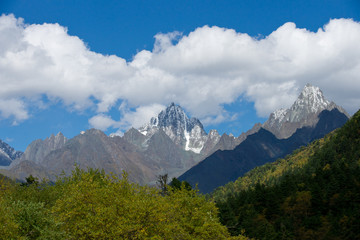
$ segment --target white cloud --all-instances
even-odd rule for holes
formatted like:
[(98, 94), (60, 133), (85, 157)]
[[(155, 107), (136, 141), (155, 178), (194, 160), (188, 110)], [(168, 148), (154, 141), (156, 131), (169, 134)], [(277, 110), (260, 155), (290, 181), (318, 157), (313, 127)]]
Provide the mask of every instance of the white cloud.
[(105, 131), (109, 128), (118, 128), (120, 127), (120, 123), (115, 121), (109, 116), (103, 114), (99, 114), (89, 119), (89, 123), (91, 127)]
[(19, 120), (20, 121), (24, 120), (29, 117), (29, 115), (23, 102), (16, 99), (0, 99), (0, 116), (3, 118), (13, 118), (13, 125), (17, 125)]
[(121, 130), (126, 130), (131, 127), (138, 128), (149, 122), (152, 117), (157, 116), (159, 112), (165, 108), (165, 106), (158, 104), (154, 104), (137, 107), (136, 109), (130, 109), (126, 102), (124, 102), (120, 105), (119, 110), (121, 113), (121, 119), (117, 121), (112, 119), (112, 117), (101, 113), (89, 119), (89, 123), (91, 127), (99, 129), (105, 131), (109, 128), (117, 128), (120, 130), (116, 132), (116, 135), (122, 135), (123, 131)]
[(157, 116), (165, 107), (164, 105), (156, 104), (141, 106), (132, 111), (129, 108), (124, 102), (120, 107), (119, 111), (120, 110), (123, 116), (121, 120), (122, 129), (128, 129), (131, 127), (138, 128), (149, 122), (149, 120), (153, 117)]
[[(184, 36), (177, 32), (165, 34), (156, 34), (153, 52), (144, 50), (136, 54), (130, 63), (115, 55), (107, 56), (90, 51), (82, 40), (75, 36), (69, 36), (66, 28), (57, 24), (40, 24), (25, 25), (22, 19), (18, 19), (11, 15), (1, 15), (0, 21), (0, 113), (3, 118), (14, 118), (16, 122), (25, 121), (30, 115), (28, 108), (35, 107), (33, 99), (40, 99), (44, 95), (52, 101), (61, 101), (67, 106), (79, 110), (96, 107), (97, 115), (88, 121), (92, 126), (102, 129), (121, 127), (124, 131), (127, 126), (140, 126), (170, 102), (177, 102), (193, 115), (205, 120), (209, 123), (222, 121), (231, 118), (231, 114), (226, 115), (223, 108), (224, 104), (229, 104), (240, 98), (254, 102), (258, 115), (264, 117), (277, 108), (289, 106), (295, 99), (300, 89), (308, 82), (320, 87), (329, 98), (353, 113), (359, 108), (360, 98), (360, 23), (347, 19), (334, 19), (316, 32), (297, 28), (294, 23), (286, 23), (268, 36), (262, 39), (257, 39), (231, 29), (205, 26), (196, 29), (189, 34)], [(121, 119), (112, 120), (107, 112), (121, 102), (126, 102), (128, 107), (122, 108)], [(11, 103), (11, 109), (7, 103)]]

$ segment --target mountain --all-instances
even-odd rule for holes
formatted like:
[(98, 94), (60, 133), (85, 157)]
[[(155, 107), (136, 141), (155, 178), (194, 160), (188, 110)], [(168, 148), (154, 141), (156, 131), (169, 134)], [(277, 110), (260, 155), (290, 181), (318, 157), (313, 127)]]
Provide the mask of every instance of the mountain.
[[(161, 129), (153, 134), (148, 141), (148, 146), (146, 150), (142, 152), (143, 156), (147, 161), (151, 162), (154, 168), (156, 176), (166, 174), (168, 174), (169, 178), (176, 177), (180, 175), (190, 168), (195, 165), (201, 160), (200, 155), (195, 153), (191, 151), (187, 151), (181, 148), (173, 142), (167, 134)], [(155, 178), (149, 183), (155, 183)]]
[[(258, 183), (270, 185), (274, 185), (281, 176), (304, 167), (308, 162), (310, 156), (337, 134), (338, 130), (333, 131), (327, 134), (324, 134), (327, 132), (325, 128), (328, 122), (325, 117), (321, 117), (317, 125), (319, 126), (313, 133), (312, 139), (317, 137), (315, 136), (325, 135), (324, 138), (314, 141), (306, 146), (303, 146), (297, 149), (289, 155), (282, 159), (281, 158), (273, 162), (270, 162), (255, 168), (246, 173), (243, 177), (239, 177), (236, 181), (227, 183), (226, 185), (218, 187), (212, 194), (212, 195), (216, 201), (222, 201), (225, 197), (236, 194), (242, 191), (255, 186)], [(331, 128), (336, 128), (336, 126), (341, 125), (341, 119), (337, 119), (337, 121), (331, 121), (330, 124), (332, 124)], [(328, 112), (324, 111), (321, 115), (322, 116)], [(336, 112), (336, 110), (332, 110), (332, 112)]]
[(229, 184), (216, 190), (213, 196), (219, 208), (221, 222), (226, 226), (234, 236), (244, 232), (249, 238), (260, 239), (360, 239), (360, 196), (359, 192), (360, 172), (360, 111), (358, 111), (344, 126), (330, 133), (326, 137), (298, 150), (285, 158), (253, 169), (244, 176)]
[(7, 166), (11, 164), (13, 160), (14, 160), (19, 157), (23, 154), (21, 151), (17, 151), (9, 145), (1, 140), (0, 141), (0, 166)]
[(200, 153), (202, 156), (206, 156), (219, 149), (220, 146), (218, 144), (221, 140), (222, 136), (227, 134), (222, 134), (224, 135), (220, 136), (217, 130), (210, 130), (203, 147)]
[[(23, 156), (11, 162), (10, 171), (13, 176), (23, 176), (32, 173), (42, 177), (53, 176), (63, 170), (69, 174), (74, 164), (80, 163), (82, 167), (102, 168), (106, 171), (120, 175), (123, 170), (131, 172), (130, 176), (132, 180), (143, 184), (148, 183), (153, 184), (159, 174), (168, 174), (169, 178), (179, 176), (218, 150), (232, 150), (247, 139), (249, 135), (259, 132), (263, 125), (257, 123), (253, 128), (237, 137), (225, 134), (221, 136), (216, 130), (212, 130), (207, 134), (199, 120), (195, 118), (190, 118), (180, 106), (172, 103), (156, 116), (150, 119), (149, 123), (138, 129), (132, 128), (125, 132), (123, 137), (113, 135), (107, 136), (99, 130), (90, 130), (82, 133), (72, 139), (67, 139), (60, 133), (55, 136), (53, 135), (44, 140), (36, 140), (29, 145)], [(314, 101), (307, 101), (311, 105)], [(326, 132), (329, 127), (322, 130)], [(299, 100), (299, 105), (303, 102)]]
[(21, 157), (13, 162), (12, 165), (18, 164), (18, 163), (23, 161), (30, 160), (33, 162), (38, 163), (42, 162), (45, 157), (52, 151), (63, 147), (67, 141), (67, 139), (60, 131), (55, 137), (52, 133), (52, 135), (44, 140), (38, 139), (29, 144), (24, 153)]
[(262, 128), (256, 133), (247, 137), (244, 141), (233, 150), (229, 150), (223, 151), (219, 150), (180, 176), (179, 180), (188, 182), (194, 186), (197, 184), (200, 191), (204, 193), (208, 193), (212, 191), (216, 188), (236, 179), (255, 167), (259, 166), (285, 156), (301, 146), (305, 145), (314, 140), (324, 136), (327, 133), (343, 125), (346, 121), (347, 117), (336, 109), (329, 111), (326, 110), (321, 113), (319, 123), (314, 127), (304, 127), (296, 131), (290, 138), (284, 139), (278, 139), (270, 132)]
[(297, 129), (307, 126), (315, 126), (318, 120), (318, 116), (322, 111), (327, 110), (338, 109), (342, 113), (344, 113), (348, 118), (349, 116), (344, 109), (338, 106), (333, 102), (328, 101), (324, 96), (321, 90), (317, 87), (307, 84), (302, 91), (297, 99), (289, 109), (280, 109), (272, 113), (269, 118), (262, 126), (265, 129), (273, 133), (277, 138), (282, 139), (290, 137)]
[(99, 130), (94, 129), (90, 129), (68, 140), (60, 133), (44, 140), (37, 140), (30, 144), (22, 158), (8, 170), (11, 176), (15, 176), (21, 180), (27, 174), (32, 174), (37, 177), (47, 177), (51, 180), (55, 180), (55, 176), (63, 172), (68, 175), (74, 169), (76, 165), (82, 168), (90, 167), (96, 169), (104, 169), (106, 173), (111, 173), (120, 176), (125, 169), (129, 175), (129, 180), (143, 184), (155, 178), (154, 172), (150, 163), (145, 159), (143, 155), (136, 152), (135, 146), (129, 143), (120, 137), (109, 137)]
[(159, 113), (156, 118), (152, 118), (149, 124), (139, 129), (131, 128), (121, 137), (113, 135), (109, 137), (99, 130), (92, 129), (82, 133), (70, 140), (66, 139), (61, 133), (49, 137), (44, 140), (39, 139), (32, 142), (27, 148), (23, 156), (12, 163), (7, 175), (23, 179), (31, 173), (35, 176), (53, 179), (55, 175), (63, 171), (68, 175), (76, 163), (83, 167), (102, 168), (107, 172), (111, 172), (120, 176), (123, 170), (128, 171), (130, 180), (143, 184), (154, 184), (159, 174), (168, 174), (170, 178), (179, 176), (204, 158), (200, 152), (206, 150), (211, 151), (218, 141), (220, 137), (217, 131), (210, 131), (210, 135), (206, 134), (200, 121), (195, 118), (189, 118), (181, 107), (172, 103), (167, 109)]
[(138, 132), (144, 136), (140, 136), (134, 129), (130, 129), (124, 136), (127, 140), (144, 150), (148, 147), (147, 143), (151, 136), (161, 130), (179, 147), (184, 150), (198, 154), (197, 158), (201, 160), (212, 153), (219, 149), (224, 150), (234, 149), (241, 141), (245, 139), (244, 133), (238, 138), (224, 133), (221, 137), (217, 130), (210, 130), (208, 135), (205, 131), (201, 122), (196, 118), (189, 118), (181, 106), (171, 103), (167, 108), (159, 113), (158, 116), (151, 118), (150, 122), (139, 128)]
[[(199, 190), (206, 193), (211, 191), (217, 187), (225, 184), (230, 181), (234, 181), (248, 171), (257, 166), (273, 161), (290, 153), (297, 148), (323, 136), (333, 130), (343, 125), (348, 120), (348, 115), (343, 109), (332, 102), (327, 101), (319, 88), (307, 84), (304, 88), (295, 102), (289, 109), (275, 111), (263, 125), (257, 124), (250, 130), (246, 133), (241, 135), (237, 138), (238, 143), (234, 149), (229, 151), (217, 151), (189, 170), (179, 177), (179, 180), (184, 180), (193, 185), (198, 184)], [(226, 142), (227, 147), (231, 145), (231, 138), (226, 136), (219, 141), (218, 149), (222, 149), (219, 146), (222, 142)]]
[(151, 118), (150, 122), (139, 129), (140, 133), (148, 137), (152, 136), (156, 132), (160, 129), (164, 131), (170, 138), (174, 143), (180, 146), (187, 151), (192, 151), (196, 153), (200, 153), (204, 145), (207, 138), (207, 135), (200, 121), (196, 118), (189, 118), (186, 114), (184, 110), (178, 105), (171, 103), (167, 108), (159, 113), (157, 117)]
[(63, 171), (67, 174), (71, 172), (75, 164), (85, 167), (101, 168), (120, 176), (123, 170), (127, 171), (131, 180), (144, 184), (154, 184), (158, 175), (168, 174), (169, 178), (177, 177), (201, 161), (209, 154), (218, 149), (233, 149), (237, 144), (237, 138), (224, 134), (221, 138), (217, 130), (212, 130), (207, 134), (199, 120), (195, 118), (189, 118), (181, 107), (172, 103), (167, 108), (151, 119), (149, 123), (139, 129), (131, 128), (125, 132), (123, 137), (113, 135), (107, 136), (101, 131), (92, 129), (82, 133), (72, 139), (67, 139), (60, 133), (52, 135), (44, 140), (39, 139), (32, 142), (27, 148), (23, 156), (15, 160), (8, 169), (7, 175), (22, 179), (31, 174), (40, 178), (52, 178)]

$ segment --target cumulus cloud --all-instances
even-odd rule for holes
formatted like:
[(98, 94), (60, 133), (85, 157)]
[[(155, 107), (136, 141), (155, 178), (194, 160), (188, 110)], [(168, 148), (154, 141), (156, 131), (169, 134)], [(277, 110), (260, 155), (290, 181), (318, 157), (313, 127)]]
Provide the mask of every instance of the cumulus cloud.
[(120, 123), (116, 121), (114, 121), (111, 117), (104, 114), (99, 114), (89, 119), (89, 123), (91, 127), (105, 131), (109, 128), (116, 128), (120, 127)]
[(131, 127), (138, 128), (149, 122), (149, 120), (153, 117), (158, 115), (165, 107), (164, 105), (157, 104), (153, 104), (142, 106), (139, 107), (134, 110), (131, 110), (125, 102), (120, 106), (119, 111), (120, 109), (121, 113), (122, 117), (120, 122), (122, 127), (122, 129), (127, 129)]
[(8, 118), (13, 117), (13, 125), (17, 125), (19, 120), (20, 121), (27, 119), (29, 116), (28, 112), (23, 102), (19, 100), (15, 99), (0, 99), (0, 116), (3, 118)]
[(89, 123), (91, 127), (99, 129), (105, 131), (110, 128), (117, 129), (121, 129), (117, 132), (119, 133), (130, 128), (131, 127), (138, 128), (149, 122), (150, 119), (155, 116), (166, 107), (164, 105), (156, 104), (152, 104), (138, 107), (135, 109), (131, 109), (125, 101), (120, 105), (119, 110), (121, 114), (121, 119), (117, 120), (113, 120), (111, 116), (101, 113), (89, 119)]
[[(315, 32), (297, 28), (294, 23), (286, 23), (267, 36), (261, 39), (254, 38), (245, 33), (239, 33), (232, 29), (204, 26), (196, 29), (187, 35), (176, 32), (155, 35), (155, 42), (153, 51), (141, 51), (129, 62), (118, 56), (110, 56), (92, 52), (80, 38), (69, 35), (66, 28), (57, 24), (24, 24), (23, 20), (12, 15), (1, 15), (0, 20), (0, 112), (1, 118), (13, 118), (15, 122), (25, 121), (31, 115), (28, 110), (32, 105), (32, 99), (38, 99), (44, 96), (51, 101), (61, 101), (66, 106), (76, 110), (94, 108), (96, 113), (89, 121), (90, 125), (101, 129), (114, 128), (138, 127), (171, 102), (177, 102), (194, 116), (203, 119), (209, 124), (225, 121), (235, 115), (224, 112), (224, 105), (232, 103), (240, 98), (253, 102), (259, 116), (266, 117), (275, 109), (291, 105), (304, 85), (308, 82), (320, 87), (329, 98), (352, 113), (359, 109), (360, 97), (360, 24), (350, 19), (334, 19)], [(108, 112), (122, 102), (127, 104), (120, 107), (121, 117), (116, 120), (111, 119)], [(13, 107), (7, 107), (8, 103)]]

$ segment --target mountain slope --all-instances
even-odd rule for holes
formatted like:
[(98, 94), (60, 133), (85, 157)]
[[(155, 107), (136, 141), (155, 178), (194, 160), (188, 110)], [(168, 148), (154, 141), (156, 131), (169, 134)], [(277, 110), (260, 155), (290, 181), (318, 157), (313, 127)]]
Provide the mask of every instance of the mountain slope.
[(55, 180), (55, 176), (62, 173), (69, 174), (77, 166), (85, 169), (89, 167), (96, 169), (104, 169), (106, 173), (111, 173), (120, 176), (125, 169), (129, 175), (129, 180), (143, 184), (147, 183), (156, 178), (154, 168), (152, 164), (144, 159), (144, 155), (136, 151), (136, 147), (118, 136), (114, 137), (109, 137), (99, 130), (91, 129), (80, 134), (69, 140), (65, 139), (62, 134), (48, 138), (43, 141), (39, 140), (34, 141), (27, 149), (24, 157), (17, 160), (16, 164), (12, 164), (8, 170), (1, 171), (7, 175), (22, 180), (30, 174), (41, 179), (45, 177), (51, 180)]
[(30, 160), (36, 163), (38, 163), (42, 162), (45, 157), (52, 151), (60, 148), (64, 146), (67, 141), (67, 139), (60, 131), (55, 137), (52, 133), (52, 135), (44, 140), (38, 139), (29, 144), (24, 153), (20, 158), (13, 163), (16, 164), (21, 161)]
[(347, 118), (344, 114), (339, 112), (336, 108), (331, 111), (324, 110), (319, 116), (318, 124), (314, 127), (306, 127), (299, 129), (288, 139), (278, 139), (270, 132), (262, 128), (256, 133), (247, 137), (244, 141), (233, 150), (227, 151), (218, 151), (213, 154), (195, 166), (179, 177), (179, 180), (188, 182), (193, 185), (197, 184), (200, 191), (207, 194), (217, 187), (218, 187), (236, 179), (255, 167), (273, 161), (290, 153), (297, 148), (307, 144), (315, 139), (323, 137), (327, 133), (341, 126), (346, 122)]
[(223, 190), (232, 186), (229, 185), (219, 189), (215, 195), (222, 223), (229, 227), (230, 232), (235, 235), (245, 231), (246, 236), (261, 239), (360, 239), (360, 233), (360, 114), (359, 110), (343, 127), (333, 132), (322, 139), (298, 151), (284, 159), (253, 170), (244, 177), (238, 179), (235, 183), (235, 188)]
[(256, 167), (237, 179), (233, 182), (230, 182), (223, 186), (216, 188), (211, 194), (213, 198), (216, 202), (224, 201), (228, 196), (234, 196), (242, 191), (250, 188), (254, 188), (258, 183), (263, 184), (270, 186), (276, 184), (283, 175), (286, 175), (301, 168), (308, 163), (309, 158), (319, 149), (335, 134), (336, 130), (326, 135), (324, 138), (322, 138), (317, 140), (306, 146), (301, 147), (292, 152), (291, 155), (287, 155), (285, 158), (281, 158), (273, 162), (270, 162), (260, 166)]
[(108, 173), (113, 173), (117, 175), (121, 175), (123, 170), (126, 170), (129, 174), (129, 179), (143, 184), (155, 177), (147, 163), (143, 158), (143, 156), (135, 151), (135, 147), (119, 137), (109, 137), (99, 130), (91, 129), (83, 133), (67, 141), (67, 142), (63, 147), (50, 152), (40, 164), (48, 170), (58, 174), (63, 170), (69, 175), (75, 164), (82, 168), (90, 167), (96, 169), (103, 169)]
[(10, 165), (12, 161), (19, 157), (24, 153), (20, 151), (17, 151), (9, 145), (1, 140), (0, 141), (0, 166), (6, 166)]

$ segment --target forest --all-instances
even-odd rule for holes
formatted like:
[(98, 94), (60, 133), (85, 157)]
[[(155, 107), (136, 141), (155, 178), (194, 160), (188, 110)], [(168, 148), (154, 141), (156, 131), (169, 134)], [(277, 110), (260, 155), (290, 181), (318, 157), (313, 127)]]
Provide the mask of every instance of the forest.
[(142, 186), (129, 182), (125, 172), (121, 179), (106, 174), (102, 171), (90, 169), (86, 170), (76, 168), (70, 177), (60, 176), (55, 183), (40, 182), (30, 175), (25, 183), (16, 183), (2, 176), (0, 186), (0, 239), (7, 239), (245, 239), (240, 236), (232, 238), (226, 228), (220, 224), (217, 209), (214, 202), (206, 200), (205, 196), (201, 195), (195, 190), (190, 188), (185, 184), (172, 186), (166, 186), (166, 190), (153, 187)]
[(258, 239), (360, 239), (360, 112), (357, 112), (343, 127), (301, 149), (297, 150), (291, 155), (255, 169), (236, 181), (219, 188), (212, 195), (216, 202), (220, 212), (220, 221), (228, 228), (232, 235), (242, 234), (246, 236)]

